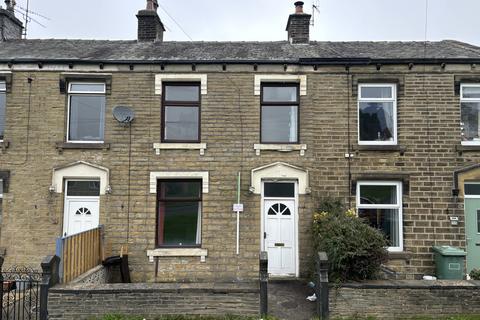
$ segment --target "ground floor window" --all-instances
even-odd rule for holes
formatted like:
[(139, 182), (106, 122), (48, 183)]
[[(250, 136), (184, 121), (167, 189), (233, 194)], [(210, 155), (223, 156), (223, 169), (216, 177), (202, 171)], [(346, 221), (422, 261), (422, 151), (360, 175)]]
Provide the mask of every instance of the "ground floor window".
[(185, 179), (177, 180), (158, 180), (157, 189), (158, 204), (157, 233), (157, 246), (162, 247), (193, 247), (200, 246), (201, 242), (201, 223), (202, 201), (202, 180), (198, 179), (187, 180)]
[(384, 232), (389, 242), (389, 251), (403, 251), (403, 245), (402, 198), (402, 184), (398, 182), (363, 181), (357, 183), (357, 202), (358, 216), (366, 220), (371, 226), (379, 229)]

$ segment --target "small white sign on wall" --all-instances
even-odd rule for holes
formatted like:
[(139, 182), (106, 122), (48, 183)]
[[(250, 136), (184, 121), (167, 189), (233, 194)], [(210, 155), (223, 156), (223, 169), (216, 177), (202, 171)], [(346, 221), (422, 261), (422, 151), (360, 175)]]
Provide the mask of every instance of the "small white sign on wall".
[(233, 211), (236, 212), (243, 212), (244, 210), (244, 205), (242, 204), (233, 204)]

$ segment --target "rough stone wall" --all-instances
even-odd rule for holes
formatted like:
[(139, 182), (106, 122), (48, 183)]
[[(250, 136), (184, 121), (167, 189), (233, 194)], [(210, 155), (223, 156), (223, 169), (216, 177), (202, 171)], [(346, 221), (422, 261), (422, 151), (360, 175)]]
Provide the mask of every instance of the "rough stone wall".
[[(398, 102), (398, 142), (406, 149), (403, 155), (397, 150), (376, 151), (356, 150), (350, 164), (352, 178), (367, 173), (401, 173), (410, 177), (409, 192), (404, 194), (404, 245), (407, 255), (393, 256), (390, 265), (410, 279), (433, 273), (433, 259), (430, 247), (434, 244), (464, 245), (463, 210), (457, 209), (451, 194), (454, 170), (477, 161), (479, 157), (476, 152), (459, 154), (455, 148), (460, 142), (460, 115), (459, 98), (454, 91), (454, 76), (461, 74), (479, 74), (468, 66), (448, 66), (443, 70), (438, 66), (416, 66), (410, 71), (407, 65), (384, 67), (378, 72), (375, 67), (355, 67), (347, 74), (344, 67), (303, 68), (289, 67), (288, 72), (306, 73), (308, 77), (307, 96), (301, 96), (300, 115), (300, 142), (308, 145), (305, 157), (296, 152), (262, 151), (260, 156), (255, 155), (254, 144), (259, 143), (260, 121), (260, 97), (254, 95), (254, 75), (252, 66), (235, 66), (222, 73), (222, 66), (197, 66), (197, 73), (208, 73), (208, 95), (202, 95), (202, 142), (208, 143), (205, 155), (200, 157), (198, 150), (162, 150), (159, 156), (154, 153), (153, 144), (160, 141), (161, 96), (154, 94), (154, 74), (163, 72), (152, 67), (138, 68), (131, 72), (128, 68), (106, 67), (101, 72), (112, 73), (112, 94), (107, 96), (107, 113), (105, 127), (105, 141), (111, 145), (110, 150), (65, 150), (60, 154), (54, 144), (64, 140), (66, 124), (66, 96), (59, 91), (60, 72), (52, 70), (14, 71), (12, 93), (7, 94), (7, 105), (5, 138), (11, 145), (0, 157), (0, 170), (11, 170), (10, 191), (4, 194), (1, 246), (7, 248), (6, 264), (28, 263), (55, 252), (55, 238), (62, 233), (63, 207), (63, 194), (49, 193), (53, 167), (81, 160), (104, 166), (111, 170), (110, 182), (113, 192), (100, 198), (100, 222), (106, 226), (107, 254), (119, 254), (120, 247), (128, 244), (133, 281), (239, 281), (257, 278), (261, 235), (260, 196), (248, 193), (251, 169), (279, 161), (308, 169), (312, 194), (299, 196), (300, 275), (305, 277), (310, 267), (311, 242), (309, 232), (311, 218), (319, 199), (328, 196), (341, 198), (353, 207), (356, 199), (350, 192), (348, 161), (344, 156), (348, 149), (348, 136), (354, 149), (357, 138), (357, 108), (354, 80), (367, 76), (371, 78), (385, 77), (404, 79)], [(156, 194), (149, 194), (149, 172), (168, 171), (210, 171), (210, 192), (203, 197), (202, 224), (202, 248), (209, 249), (205, 264), (198, 258), (160, 258), (155, 279), (155, 264), (148, 261), (146, 251), (155, 247), (156, 209)], [(129, 129), (119, 125), (110, 114), (115, 105), (131, 105), (135, 111), (136, 119), (132, 127), (130, 211), (128, 215), (128, 189)], [(242, 200), (246, 210), (241, 216), (240, 256), (235, 254), (235, 238), (236, 220), (231, 208), (236, 198), (236, 173), (242, 171)], [(259, 73), (285, 74), (282, 66), (259, 66)], [(182, 73), (191, 72), (191, 66), (167, 66), (166, 72)], [(29, 90), (28, 77), (32, 77), (31, 92), (30, 127), (27, 136)], [(448, 220), (450, 214), (460, 215), (460, 225), (453, 228)]]
[(90, 319), (100, 317), (107, 314), (119, 314), (141, 316), (148, 318), (154, 318), (163, 315), (179, 314), (184, 315), (259, 315), (259, 301), (258, 286), (252, 285), (208, 285), (199, 286), (159, 284), (111, 284), (89, 288), (73, 287), (55, 287), (49, 291), (49, 319), (75, 320), (80, 319)]
[(400, 284), (381, 286), (367, 286), (357, 285), (353, 287), (345, 287), (334, 289), (330, 294), (330, 311), (332, 317), (372, 316), (381, 319), (404, 319), (425, 316), (430, 317), (456, 315), (474, 315), (480, 313), (479, 303), (480, 299), (478, 284), (465, 283), (459, 284), (420, 284), (416, 281), (414, 285)]

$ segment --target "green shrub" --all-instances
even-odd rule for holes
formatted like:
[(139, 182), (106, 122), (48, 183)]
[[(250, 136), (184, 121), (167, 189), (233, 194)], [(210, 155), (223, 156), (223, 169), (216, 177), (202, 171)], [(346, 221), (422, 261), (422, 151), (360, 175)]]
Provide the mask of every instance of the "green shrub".
[(469, 273), (471, 279), (474, 280), (480, 280), (480, 269), (473, 269), (470, 273), (470, 275)]
[(344, 282), (348, 280), (359, 280), (374, 279), (379, 272), (381, 264), (387, 260), (387, 240), (382, 232), (369, 226), (365, 221), (357, 217), (354, 210), (344, 210), (340, 201), (336, 200), (326, 199), (320, 204), (319, 211), (314, 214), (314, 219), (312, 228), (314, 245), (316, 252), (323, 251), (327, 253), (330, 264), (329, 275), (330, 279), (336, 282)]

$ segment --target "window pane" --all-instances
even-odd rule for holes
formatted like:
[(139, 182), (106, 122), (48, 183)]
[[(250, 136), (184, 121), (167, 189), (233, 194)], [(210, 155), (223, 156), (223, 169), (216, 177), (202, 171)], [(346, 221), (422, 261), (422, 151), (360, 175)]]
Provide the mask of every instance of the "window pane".
[(262, 142), (280, 142), (285, 143), (298, 141), (297, 135), (298, 131), (298, 107), (296, 106), (283, 107), (273, 106), (262, 106)]
[(4, 134), (5, 121), (6, 105), (6, 94), (4, 93), (0, 93), (0, 140), (3, 140)]
[(201, 197), (202, 187), (202, 183), (199, 179), (199, 181), (165, 181), (161, 182), (161, 199), (198, 199)]
[(461, 103), (461, 122), (462, 140), (465, 141), (480, 140), (479, 130), (480, 130), (479, 122), (480, 120), (479, 114), (480, 108), (480, 103)]
[(3, 196), (3, 180), (0, 179), (0, 198), (4, 197)]
[(360, 185), (360, 204), (397, 204), (397, 186), (393, 185)]
[(296, 86), (292, 87), (292, 86), (287, 87), (283, 86), (277, 87), (263, 86), (263, 102), (297, 102), (297, 97), (298, 99), (297, 92), (298, 88)]
[(393, 92), (392, 87), (388, 86), (383, 87), (369, 86), (362, 86), (361, 89), (361, 98), (366, 99), (382, 99), (393, 98)]
[(79, 92), (93, 92), (104, 93), (105, 91), (105, 84), (101, 83), (94, 84), (88, 83), (71, 83), (70, 87), (70, 91)]
[(267, 197), (294, 197), (295, 195), (295, 187), (294, 183), (264, 183), (264, 196)]
[(199, 238), (200, 206), (200, 202), (160, 202), (160, 227), (162, 227), (162, 221), (163, 223), (163, 230), (159, 229), (159, 244), (164, 245), (174, 245), (176, 246), (195, 245), (200, 243)]
[(463, 94), (463, 98), (468, 98), (472, 99), (476, 98), (480, 98), (480, 87), (474, 86), (463, 86), (462, 89)]
[(199, 86), (165, 86), (165, 100), (168, 101), (199, 101)]
[(67, 196), (99, 196), (100, 192), (100, 181), (68, 181), (67, 190)]
[(393, 102), (361, 102), (359, 106), (360, 136), (360, 141), (394, 141), (394, 134), (395, 130), (394, 125)]
[(69, 140), (76, 141), (102, 141), (104, 137), (104, 127), (105, 105), (105, 96), (73, 95), (70, 99), (70, 125)]
[(359, 217), (365, 219), (369, 225), (382, 231), (386, 236), (389, 242), (389, 246), (394, 247), (400, 247), (400, 236), (399, 232), (400, 228), (399, 223), (399, 211), (396, 209), (359, 209), (358, 211)]
[(465, 195), (480, 195), (480, 184), (467, 183), (463, 186), (465, 186)]
[(480, 210), (477, 210), (477, 233), (480, 233)]
[(2, 81), (0, 81), (0, 91), (6, 91), (6, 83)]
[(188, 141), (197, 141), (199, 132), (199, 107), (180, 107), (166, 106), (165, 109), (165, 140)]

